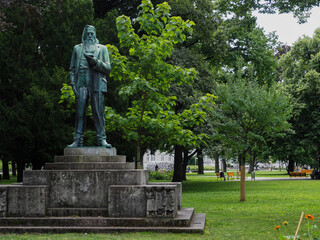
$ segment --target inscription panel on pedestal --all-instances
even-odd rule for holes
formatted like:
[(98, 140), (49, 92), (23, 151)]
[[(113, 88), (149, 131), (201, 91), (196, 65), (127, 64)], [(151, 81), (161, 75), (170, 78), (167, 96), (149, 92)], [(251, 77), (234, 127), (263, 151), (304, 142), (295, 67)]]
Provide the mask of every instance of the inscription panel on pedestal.
[(27, 217), (36, 216), (46, 216), (47, 200), (47, 187), (43, 186), (11, 186), (7, 188), (7, 214), (9, 217), (16, 216), (23, 216)]
[(107, 207), (108, 186), (110, 182), (110, 172), (104, 171), (54, 171), (50, 173), (51, 177), (50, 190), (50, 207), (63, 207), (86, 208), (100, 208)]
[(146, 216), (149, 217), (173, 217), (175, 216), (177, 211), (177, 207), (176, 190), (174, 186), (166, 187), (152, 187), (148, 186), (146, 189), (147, 201), (147, 205)]

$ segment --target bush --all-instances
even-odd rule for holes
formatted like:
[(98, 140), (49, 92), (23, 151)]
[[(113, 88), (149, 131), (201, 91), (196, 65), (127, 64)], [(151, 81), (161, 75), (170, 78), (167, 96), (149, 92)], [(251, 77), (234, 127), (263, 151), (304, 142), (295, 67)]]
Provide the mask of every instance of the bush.
[(173, 171), (170, 171), (160, 170), (158, 171), (149, 171), (149, 180), (171, 180), (173, 176)]

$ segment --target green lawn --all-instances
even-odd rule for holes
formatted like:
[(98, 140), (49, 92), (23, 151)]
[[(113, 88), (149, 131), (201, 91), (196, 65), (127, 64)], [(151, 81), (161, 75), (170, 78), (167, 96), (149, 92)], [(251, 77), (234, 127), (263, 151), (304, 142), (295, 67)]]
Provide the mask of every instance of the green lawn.
[[(59, 235), (51, 234), (47, 235), (45, 234), (39, 235), (35, 234), (25, 235), (0, 235), (0, 239), (30, 239), (34, 240), (45, 239), (70, 239), (74, 240), (83, 239), (192, 239), (205, 239), (266, 240), (279, 239), (279, 232), (273, 228), (287, 220), (288, 224), (288, 229), (281, 227), (280, 230), (292, 234), (293, 236), (302, 211), (317, 217), (312, 221), (320, 227), (320, 213), (319, 209), (320, 197), (320, 181), (299, 181), (295, 180), (287, 181), (247, 181), (246, 186), (246, 202), (240, 202), (239, 181), (217, 181), (215, 177), (189, 175), (187, 180), (183, 185), (183, 207), (194, 207), (196, 212), (201, 213), (206, 213), (206, 226), (204, 234), (165, 234), (145, 232), (139, 233), (117, 234), (63, 234)], [(301, 233), (306, 232), (306, 220), (304, 220), (301, 229)], [(304, 237), (301, 239), (308, 239)]]
[(8, 184), (17, 183), (17, 177), (15, 176), (10, 176), (10, 180), (2, 179), (1, 178), (0, 184)]
[(256, 177), (275, 177), (277, 178), (282, 177), (289, 178), (287, 171), (284, 169), (280, 170), (282, 171), (277, 170), (269, 171), (259, 170), (254, 173), (256, 173)]

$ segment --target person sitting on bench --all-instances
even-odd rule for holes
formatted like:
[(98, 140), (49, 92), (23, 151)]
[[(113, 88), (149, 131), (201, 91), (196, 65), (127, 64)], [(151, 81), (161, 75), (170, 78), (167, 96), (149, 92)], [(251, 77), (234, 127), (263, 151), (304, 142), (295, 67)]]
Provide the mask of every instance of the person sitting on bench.
[(224, 181), (226, 181), (226, 178), (224, 174), (223, 169), (220, 173), (220, 178), (224, 178)]

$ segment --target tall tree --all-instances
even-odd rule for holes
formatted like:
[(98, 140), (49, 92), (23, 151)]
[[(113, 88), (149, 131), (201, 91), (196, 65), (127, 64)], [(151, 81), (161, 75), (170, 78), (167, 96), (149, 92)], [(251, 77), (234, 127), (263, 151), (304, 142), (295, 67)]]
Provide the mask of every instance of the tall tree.
[(186, 37), (185, 32), (191, 32), (191, 27), (194, 23), (189, 21), (184, 21), (179, 17), (169, 17), (170, 6), (166, 3), (157, 5), (156, 10), (150, 1), (143, 1), (139, 7), (140, 11), (139, 16), (135, 19), (135, 23), (139, 25), (139, 31), (143, 36), (136, 34), (132, 25), (130, 18), (126, 16), (120, 16), (117, 20), (118, 35), (121, 47), (129, 49), (129, 57), (121, 56), (116, 48), (110, 46), (112, 53), (112, 58), (111, 62), (113, 69), (110, 75), (115, 79), (122, 81), (122, 87), (119, 93), (126, 98), (130, 98), (131, 106), (128, 110), (125, 124), (129, 138), (135, 140), (137, 145), (137, 161), (142, 161), (141, 146), (153, 134), (157, 124), (154, 117), (160, 113), (162, 114), (171, 109), (174, 104), (174, 97), (168, 97), (170, 86), (173, 82), (180, 83), (191, 80), (196, 72), (192, 69), (184, 69), (170, 65), (164, 61), (168, 57), (172, 54), (173, 49), (173, 45), (185, 40)]
[(291, 119), (292, 125), (294, 132), (290, 135), (292, 139), (286, 143), (286, 145), (290, 144), (292, 149), (294, 145), (300, 146), (300, 153), (296, 151), (290, 153), (295, 153), (296, 157), (292, 155), (293, 160), (303, 163), (309, 163), (310, 165), (319, 164), (320, 150), (320, 113), (319, 109), (320, 103), (320, 55), (319, 51), (320, 37), (320, 29), (317, 29), (313, 37), (304, 37), (295, 42), (291, 49), (287, 54), (283, 55), (280, 61), (280, 65), (283, 72), (280, 77), (291, 97), (294, 108), (294, 113)]
[(266, 138), (277, 132), (286, 130), (289, 126), (287, 119), (289, 118), (290, 108), (288, 98), (279, 90), (274, 87), (269, 89), (260, 86), (254, 82), (247, 82), (238, 80), (222, 84), (218, 86), (216, 91), (217, 97), (217, 106), (213, 114), (212, 123), (217, 131), (216, 138), (221, 140), (227, 146), (233, 150), (233, 152), (239, 156), (239, 162), (241, 166), (241, 195), (240, 200), (245, 202), (245, 189), (244, 180), (245, 173), (244, 168), (246, 161), (246, 156), (250, 150), (254, 147), (256, 143), (266, 143)]
[(93, 10), (91, 1), (78, 1), (74, 0), (64, 1), (47, 1), (43, 0), (33, 1), (15, 1), (7, 1), (6, 8), (0, 8), (3, 14), (1, 20), (6, 22), (4, 30), (0, 32), (0, 48), (2, 70), (0, 74), (1, 113), (0, 124), (1, 139), (0, 156), (4, 162), (13, 161), (17, 162), (18, 174), (18, 181), (22, 181), (24, 167), (26, 163), (30, 163), (34, 169), (39, 169), (48, 161), (52, 161), (54, 155), (60, 154), (66, 144), (70, 141), (72, 132), (72, 122), (71, 113), (65, 110), (64, 106), (58, 104), (61, 85), (69, 80), (67, 70), (73, 45), (79, 41), (83, 26), (89, 21), (93, 21)]

